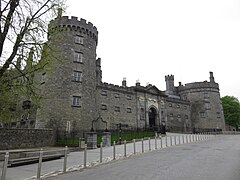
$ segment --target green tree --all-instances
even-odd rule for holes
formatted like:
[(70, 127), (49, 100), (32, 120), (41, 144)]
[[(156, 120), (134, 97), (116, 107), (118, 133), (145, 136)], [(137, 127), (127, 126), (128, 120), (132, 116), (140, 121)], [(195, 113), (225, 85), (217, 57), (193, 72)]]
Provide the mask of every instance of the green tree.
[[(38, 61), (41, 59), (44, 49), (47, 49), (46, 39), (47, 35), (47, 25), (50, 20), (59, 13), (58, 15), (62, 15), (59, 9), (59, 0), (1, 0), (0, 3), (0, 123), (8, 121), (9, 119), (13, 119), (14, 113), (18, 105), (18, 102), (24, 97), (32, 101), (39, 99), (37, 89), (35, 86), (34, 81), (35, 72), (44, 68), (49, 61)], [(63, 6), (62, 2), (61, 6)]]
[(221, 98), (222, 102), (223, 109), (224, 113), (224, 116), (226, 124), (236, 127), (237, 130), (240, 125), (240, 105), (239, 101), (236, 97), (230, 96), (226, 96)]

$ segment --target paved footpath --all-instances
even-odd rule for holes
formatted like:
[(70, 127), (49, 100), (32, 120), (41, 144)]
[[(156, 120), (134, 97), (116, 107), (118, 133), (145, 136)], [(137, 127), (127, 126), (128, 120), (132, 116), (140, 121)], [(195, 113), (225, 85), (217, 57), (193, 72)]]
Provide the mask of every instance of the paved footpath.
[[(130, 169), (146, 163), (135, 162), (135, 159), (141, 157), (142, 151), (142, 147), (147, 154), (142, 157), (148, 156), (152, 153), (155, 154), (155, 153), (159, 154), (159, 157), (163, 157), (160, 155), (165, 152), (171, 152), (175, 147), (176, 151), (177, 151), (184, 147), (197, 145), (199, 142), (204, 144), (209, 141), (210, 142), (216, 142), (212, 140), (214, 139), (218, 139), (219, 135), (217, 138), (213, 135), (207, 135), (196, 136), (190, 135), (174, 134), (168, 133), (167, 136), (162, 138), (162, 140), (158, 139), (144, 140), (143, 145), (141, 141), (136, 142), (136, 155), (133, 156), (134, 148), (133, 143), (127, 143), (126, 148), (126, 155), (131, 156), (130, 160), (133, 160), (133, 164), (129, 166), (129, 165), (125, 166)], [(28, 165), (10, 168), (7, 169), (6, 180), (14, 180), (35, 179), (37, 172), (38, 164), (32, 164)], [(84, 155), (83, 151), (78, 152), (73, 152), (67, 155), (67, 171), (83, 170), (83, 173), (89, 172), (91, 168), (84, 169), (83, 167), (84, 161)], [(59, 174), (61, 174), (63, 170), (63, 158), (61, 159), (52, 161), (44, 162), (42, 164), (41, 174), (42, 178)], [(87, 150), (87, 167), (99, 165), (100, 156), (99, 152), (100, 149), (96, 149), (92, 150)], [(103, 161), (107, 168), (108, 169), (109, 164), (105, 163), (113, 160), (113, 147), (104, 147), (103, 150), (103, 156), (102, 154)], [(129, 159), (124, 157), (124, 145), (116, 145), (116, 159)], [(88, 179), (108, 179), (112, 179), (111, 173), (106, 175), (109, 177), (102, 177), (97, 175)], [(150, 160), (150, 164), (143, 168), (148, 168), (153, 169), (160, 164), (153, 164)], [(68, 173), (69, 177), (59, 176), (59, 178), (66, 177), (62, 179), (74, 179), (74, 175), (69, 174)], [(114, 165), (114, 163), (118, 163), (125, 162), (125, 160), (121, 160), (112, 162), (110, 166)], [(113, 175), (115, 176), (119, 175), (121, 178), (121, 174), (126, 170), (124, 169), (119, 171), (119, 173)], [(182, 156), (186, 156), (190, 151), (185, 150)], [(172, 160), (172, 154), (168, 159), (168, 160)], [(0, 176), (1, 174), (1, 166), (0, 164)], [(106, 167), (102, 165), (98, 167)], [(198, 142), (192, 142), (197, 140)], [(183, 144), (185, 143), (191, 143), (189, 144)], [(91, 167), (94, 169), (95, 171), (95, 167)], [(137, 176), (135, 179), (139, 179)], [(148, 145), (150, 141), (150, 146)], [(156, 151), (152, 151), (156, 149)], [(144, 173), (148, 174), (147, 172)], [(96, 174), (91, 172), (91, 173)]]
[(240, 180), (240, 135), (219, 135), (217, 138), (206, 141), (200, 141), (193, 143), (179, 145), (153, 151), (138, 155), (134, 155), (124, 159), (107, 163), (77, 171), (56, 176), (57, 177), (46, 178), (49, 180), (94, 180), (92, 179), (101, 180), (155, 180)]

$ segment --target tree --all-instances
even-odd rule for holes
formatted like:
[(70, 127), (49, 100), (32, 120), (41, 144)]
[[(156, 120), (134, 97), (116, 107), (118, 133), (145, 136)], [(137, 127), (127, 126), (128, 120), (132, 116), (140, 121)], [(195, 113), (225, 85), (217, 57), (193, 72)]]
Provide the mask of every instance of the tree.
[(226, 96), (222, 98), (221, 97), (223, 107), (225, 122), (226, 120), (226, 124), (236, 127), (237, 130), (240, 125), (240, 105), (239, 101), (236, 97), (230, 96)]
[[(39, 63), (45, 44), (47, 33), (47, 22), (56, 16), (56, 11), (59, 7), (59, 0), (1, 0), (0, 3), (0, 72), (0, 122), (4, 119), (9, 119), (12, 115), (17, 102), (22, 96), (26, 96), (30, 99), (34, 98), (37, 99), (37, 92), (33, 82), (34, 73), (45, 66), (48, 62), (46, 61)], [(57, 12), (61, 14), (61, 11)]]

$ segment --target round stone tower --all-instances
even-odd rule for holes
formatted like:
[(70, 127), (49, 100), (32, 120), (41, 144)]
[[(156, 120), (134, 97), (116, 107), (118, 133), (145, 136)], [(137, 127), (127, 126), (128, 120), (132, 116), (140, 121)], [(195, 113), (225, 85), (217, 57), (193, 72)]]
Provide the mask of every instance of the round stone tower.
[(96, 118), (96, 82), (97, 84), (96, 75), (96, 51), (98, 39), (98, 32), (96, 27), (91, 23), (83, 19), (78, 20), (77, 17), (68, 17), (64, 16), (62, 17), (58, 17), (50, 22), (48, 29), (48, 41), (45, 48), (43, 56), (41, 61), (48, 62), (42, 74), (41, 90), (44, 96), (41, 103), (41, 107), (39, 108), (37, 113), (36, 128), (54, 128), (70, 130), (83, 129), (90, 130), (92, 120)]
[(181, 99), (188, 100), (190, 101), (191, 105), (191, 116), (193, 127), (193, 128), (208, 129), (218, 129), (225, 130), (225, 122), (224, 117), (223, 110), (220, 97), (219, 85), (215, 82), (214, 77), (212, 72), (210, 72), (210, 81), (198, 82), (185, 84), (185, 86), (181, 85), (181, 84), (177, 87), (179, 95), (180, 95)]

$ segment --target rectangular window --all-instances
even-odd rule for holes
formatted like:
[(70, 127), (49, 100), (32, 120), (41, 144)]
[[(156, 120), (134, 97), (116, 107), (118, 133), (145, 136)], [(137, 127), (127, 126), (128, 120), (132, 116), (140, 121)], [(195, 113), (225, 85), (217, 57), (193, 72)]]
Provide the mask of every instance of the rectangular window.
[(172, 103), (169, 103), (169, 107), (172, 107)]
[(74, 52), (74, 62), (82, 63), (83, 61), (83, 54), (79, 52)]
[(201, 118), (205, 118), (205, 112), (200, 112), (200, 116)]
[(131, 100), (132, 99), (131, 95), (127, 95), (127, 100)]
[(107, 110), (107, 105), (105, 104), (101, 104), (101, 110)]
[(204, 91), (203, 95), (205, 99), (208, 99), (209, 97), (209, 93), (205, 92)]
[(115, 106), (115, 112), (120, 112), (120, 107), (119, 106)]
[(181, 105), (177, 104), (177, 108), (180, 108), (180, 106)]
[(212, 109), (211, 108), (210, 103), (206, 103), (205, 105), (205, 109), (208, 110)]
[(82, 72), (78, 71), (74, 71), (73, 74), (73, 81), (81, 82), (82, 78)]
[(132, 113), (132, 112), (131, 108), (127, 108), (127, 113)]
[(185, 119), (188, 119), (188, 115), (185, 115)]
[(101, 95), (103, 96), (107, 96), (107, 91), (103, 90), (102, 89)]
[(120, 94), (119, 93), (115, 93), (115, 98), (120, 98)]
[(78, 44), (83, 44), (83, 37), (81, 36), (75, 36), (75, 43)]
[(72, 106), (79, 107), (80, 107), (80, 103), (81, 97), (79, 96), (73, 96), (72, 102)]

